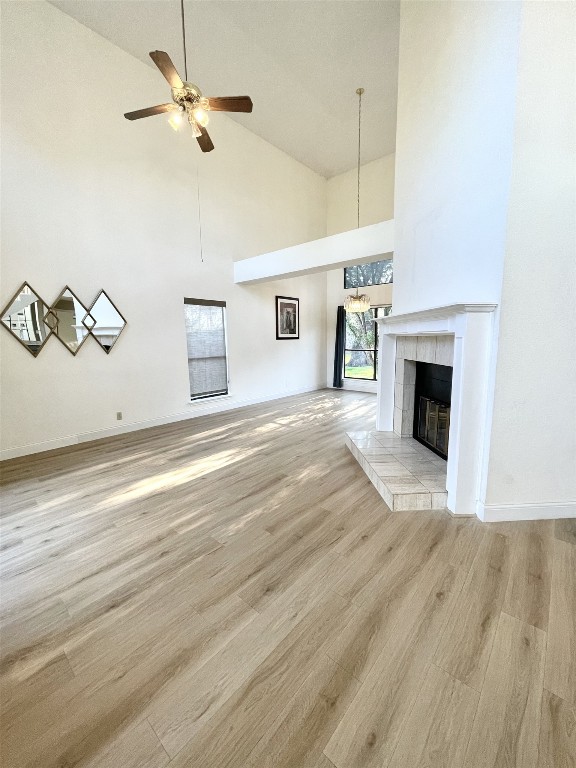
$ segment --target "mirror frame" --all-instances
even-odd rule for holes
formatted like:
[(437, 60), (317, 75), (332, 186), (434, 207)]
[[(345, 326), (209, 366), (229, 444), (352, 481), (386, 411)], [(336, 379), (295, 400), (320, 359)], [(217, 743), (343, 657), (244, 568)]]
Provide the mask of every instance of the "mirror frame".
[[(109, 354), (117, 342), (121, 334), (127, 326), (127, 321), (117, 307), (108, 294), (104, 289), (101, 289), (90, 306), (86, 315), (82, 320), (82, 323), (94, 340), (105, 353)], [(124, 324), (115, 339), (112, 345), (107, 349), (99, 342), (94, 331), (97, 325), (97, 321), (92, 314), (92, 310), (95, 306), (97, 302), (102, 295), (104, 295), (121, 318)], [(94, 324), (90, 326), (85, 324), (85, 320), (89, 317), (94, 320)]]
[[(56, 320), (56, 328), (58, 323), (58, 319), (51, 309), (51, 305), (47, 304), (44, 300), (29, 283), (24, 282), (7, 303), (0, 313), (0, 323), (12, 337), (16, 339), (34, 358), (38, 357), (41, 351), (49, 339), (54, 333), (54, 329), (46, 321), (46, 317), (50, 316)], [(26, 287), (30, 290), (47, 310), (42, 316), (42, 321), (49, 330), (49, 332), (42, 343), (36, 347), (35, 353), (28, 344), (14, 333), (2, 320), (2, 319), (9, 309)]]
[[(68, 291), (81, 306), (85, 313), (81, 319), (80, 317), (80, 323), (85, 329), (86, 327), (82, 320), (88, 315), (88, 309), (71, 288), (67, 285), (66, 285), (51, 305), (50, 310), (54, 316), (58, 317), (54, 309), (63, 296)], [(53, 332), (55, 336), (72, 355), (75, 356), (91, 334), (89, 330), (74, 351), (69, 346), (60, 336), (58, 332), (58, 328), (59, 322)]]

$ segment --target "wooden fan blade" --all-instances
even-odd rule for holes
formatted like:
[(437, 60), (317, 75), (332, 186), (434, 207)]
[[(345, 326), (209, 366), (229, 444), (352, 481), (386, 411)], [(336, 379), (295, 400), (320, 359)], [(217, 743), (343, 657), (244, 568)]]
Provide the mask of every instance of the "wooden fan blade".
[(210, 110), (215, 111), (244, 112), (248, 113), (252, 112), (253, 106), (252, 102), (249, 96), (235, 96), (233, 97), (210, 97), (209, 100)]
[(135, 111), (123, 114), (127, 120), (135, 120), (179, 109), (175, 103), (167, 103)]
[(197, 137), (197, 141), (200, 147), (203, 152), (209, 152), (213, 150), (214, 146), (212, 141), (206, 129), (201, 126), (198, 126), (202, 134), (200, 137)]
[(183, 88), (183, 83), (175, 67), (168, 54), (163, 51), (152, 51), (149, 54), (152, 59), (172, 88)]

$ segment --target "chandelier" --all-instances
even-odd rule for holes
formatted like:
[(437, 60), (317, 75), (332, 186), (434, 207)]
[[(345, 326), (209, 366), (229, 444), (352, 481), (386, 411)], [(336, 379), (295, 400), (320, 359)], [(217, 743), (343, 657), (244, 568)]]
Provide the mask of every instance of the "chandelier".
[[(356, 92), (359, 98), (358, 121), (358, 147), (357, 170), (357, 227), (360, 228), (360, 178), (361, 156), (361, 105), (362, 95), (364, 92), (364, 88), (358, 88)], [(359, 294), (357, 287), (356, 294), (347, 296), (344, 303), (344, 307), (347, 312), (361, 313), (366, 312), (370, 309), (370, 297), (366, 294)]]
[(348, 295), (345, 300), (344, 305), (346, 312), (364, 313), (370, 309), (370, 297), (366, 294), (358, 294), (358, 288), (356, 288), (356, 295)]

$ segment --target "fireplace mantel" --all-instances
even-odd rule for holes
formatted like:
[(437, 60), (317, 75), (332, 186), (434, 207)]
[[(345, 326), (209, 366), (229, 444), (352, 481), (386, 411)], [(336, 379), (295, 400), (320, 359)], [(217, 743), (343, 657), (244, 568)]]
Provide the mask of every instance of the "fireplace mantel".
[(456, 320), (468, 314), (483, 313), (493, 313), (497, 308), (497, 304), (453, 304), (397, 315), (393, 314), (375, 319), (379, 326), (379, 332), (398, 335), (439, 335), (443, 333), (454, 333)]
[(454, 340), (451, 417), (447, 472), (448, 510), (457, 515), (477, 515), (483, 519), (488, 456), (488, 439), (494, 390), (497, 323), (497, 304), (454, 304), (377, 319), (379, 334), (379, 358), (377, 430), (393, 432), (396, 352), (397, 337), (452, 335)]

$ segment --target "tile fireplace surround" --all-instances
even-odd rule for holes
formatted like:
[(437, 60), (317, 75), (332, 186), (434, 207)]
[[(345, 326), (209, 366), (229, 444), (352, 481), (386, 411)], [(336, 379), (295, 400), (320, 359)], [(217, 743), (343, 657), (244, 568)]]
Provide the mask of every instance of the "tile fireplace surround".
[[(378, 442), (378, 433), (393, 433), (405, 440), (411, 436), (414, 406), (415, 361), (453, 366), (450, 428), (446, 477), (446, 507), (454, 515), (476, 515), (484, 519), (484, 505), (495, 364), (496, 304), (458, 304), (416, 312), (379, 318), (379, 370), (376, 431), (370, 438)], [(392, 436), (380, 436), (386, 440)]]

